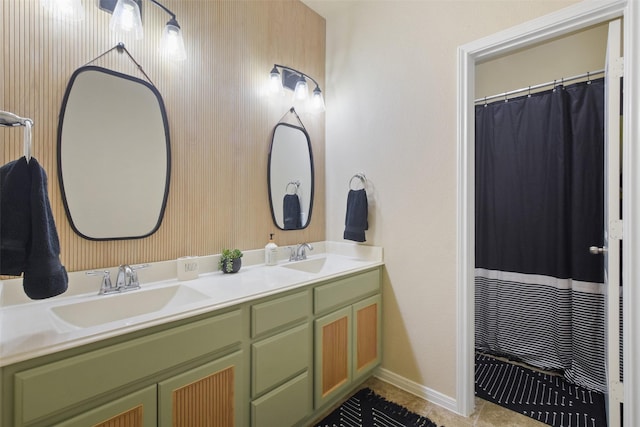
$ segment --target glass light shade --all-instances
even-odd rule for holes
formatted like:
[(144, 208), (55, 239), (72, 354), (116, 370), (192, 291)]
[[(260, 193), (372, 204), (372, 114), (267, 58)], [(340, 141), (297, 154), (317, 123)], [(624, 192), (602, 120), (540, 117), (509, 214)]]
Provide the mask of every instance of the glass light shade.
[(308, 86), (306, 80), (304, 76), (300, 76), (300, 77), (296, 84), (294, 92), (294, 99), (299, 100), (306, 100), (308, 96)]
[(275, 94), (280, 93), (282, 93), (283, 89), (283, 87), (281, 75), (278, 71), (276, 67), (274, 66), (270, 73), (269, 83), (270, 91)]
[(81, 0), (41, 0), (41, 5), (52, 13), (55, 18), (66, 21), (79, 21), (84, 19), (84, 9)]
[(133, 35), (135, 39), (143, 39), (143, 30), (140, 11), (138, 5), (132, 0), (118, 0), (112, 15), (110, 22), (110, 30), (120, 35)]
[(322, 93), (318, 86), (316, 86), (316, 87), (313, 91), (311, 102), (311, 110), (314, 112), (320, 113), (325, 111), (325, 105)]
[(159, 49), (161, 53), (173, 60), (178, 61), (185, 60), (187, 57), (181, 30), (179, 26), (175, 20), (171, 20), (164, 27)]

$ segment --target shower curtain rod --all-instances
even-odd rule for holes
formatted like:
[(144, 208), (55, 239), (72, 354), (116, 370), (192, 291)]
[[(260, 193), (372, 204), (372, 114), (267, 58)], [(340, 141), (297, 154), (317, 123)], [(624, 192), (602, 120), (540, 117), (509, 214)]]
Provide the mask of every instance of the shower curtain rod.
[(501, 98), (506, 98), (511, 95), (519, 93), (538, 89), (549, 86), (554, 86), (558, 83), (563, 84), (567, 82), (585, 78), (589, 78), (595, 75), (603, 74), (605, 71), (604, 69), (585, 73), (567, 78), (563, 78), (549, 82), (526, 87), (502, 93), (481, 98), (475, 100), (474, 103), (486, 102), (492, 99)]

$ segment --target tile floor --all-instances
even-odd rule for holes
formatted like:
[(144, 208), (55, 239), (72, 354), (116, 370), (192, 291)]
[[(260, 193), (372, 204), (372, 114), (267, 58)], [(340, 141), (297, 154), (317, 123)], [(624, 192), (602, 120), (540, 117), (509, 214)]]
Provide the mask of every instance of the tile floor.
[(489, 402), (476, 398), (476, 408), (474, 413), (468, 418), (463, 417), (396, 387), (377, 378), (373, 377), (362, 384), (361, 388), (369, 387), (380, 396), (405, 407), (415, 413), (429, 418), (439, 426), (452, 427), (547, 427), (547, 425)]

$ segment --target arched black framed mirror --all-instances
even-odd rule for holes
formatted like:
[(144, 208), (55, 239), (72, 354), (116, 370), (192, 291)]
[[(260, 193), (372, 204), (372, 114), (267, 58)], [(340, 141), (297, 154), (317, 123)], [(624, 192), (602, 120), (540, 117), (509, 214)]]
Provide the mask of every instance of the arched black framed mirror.
[(278, 123), (274, 128), (268, 162), (268, 179), (269, 197), (273, 221), (278, 228), (284, 230), (293, 230), (306, 228), (310, 223), (313, 205), (314, 189), (314, 166), (310, 138), (305, 128), (285, 123)]
[(170, 142), (167, 115), (161, 95), (152, 84), (132, 76), (95, 66), (85, 66), (76, 70), (69, 81), (63, 100), (59, 121), (57, 146), (58, 176), (66, 213), (74, 231), (84, 238), (92, 240), (109, 240), (142, 238), (153, 234), (161, 224), (167, 200), (170, 180)]

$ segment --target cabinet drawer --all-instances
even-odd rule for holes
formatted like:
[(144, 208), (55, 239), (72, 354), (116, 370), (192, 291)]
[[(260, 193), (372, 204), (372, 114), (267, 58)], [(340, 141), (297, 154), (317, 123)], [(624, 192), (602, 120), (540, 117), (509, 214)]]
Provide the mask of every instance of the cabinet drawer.
[(328, 284), (319, 286), (314, 289), (314, 311), (316, 314), (330, 310), (337, 307), (346, 305), (371, 294), (379, 292), (380, 284), (380, 271), (378, 269), (338, 280)]
[(252, 427), (292, 426), (304, 418), (311, 413), (312, 407), (309, 376), (308, 371), (295, 378), (262, 397), (252, 402), (251, 407)]
[(292, 377), (296, 374), (308, 368), (310, 364), (312, 340), (309, 324), (305, 324), (256, 343), (252, 345), (252, 395), (257, 396), (272, 387)]
[(15, 377), (15, 410), (16, 426), (37, 420), (47, 415), (154, 374), (174, 366), (215, 351), (242, 342), (242, 318), (240, 310), (231, 312), (136, 339), (17, 373)]
[(115, 426), (132, 426), (157, 427), (157, 393), (156, 386), (154, 385), (89, 411), (71, 419), (56, 425), (56, 427), (83, 427), (100, 425)]
[(287, 324), (305, 320), (310, 314), (310, 295), (309, 291), (305, 291), (273, 300), (251, 306), (252, 337), (254, 337), (269, 332)]

